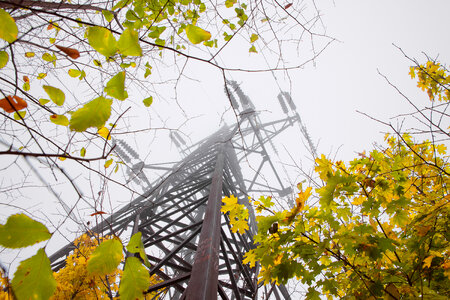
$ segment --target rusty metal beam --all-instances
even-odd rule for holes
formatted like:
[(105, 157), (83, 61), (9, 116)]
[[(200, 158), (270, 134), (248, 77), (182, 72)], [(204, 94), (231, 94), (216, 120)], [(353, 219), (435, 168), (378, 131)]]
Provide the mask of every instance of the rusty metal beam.
[(185, 299), (190, 300), (210, 300), (217, 299), (218, 287), (218, 274), (220, 238), (221, 234), (221, 223), (220, 225), (221, 214), (220, 210), (221, 206), (224, 160), (225, 160), (224, 149), (224, 145), (221, 145), (221, 149), (218, 152), (215, 168), (212, 178), (208, 201), (199, 241), (189, 283), (185, 295)]

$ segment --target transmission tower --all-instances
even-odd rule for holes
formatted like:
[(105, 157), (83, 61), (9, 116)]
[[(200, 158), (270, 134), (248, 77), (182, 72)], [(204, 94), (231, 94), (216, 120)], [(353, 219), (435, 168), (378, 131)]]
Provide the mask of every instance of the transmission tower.
[[(142, 172), (145, 168), (155, 168), (139, 160), (137, 153), (123, 141), (115, 140), (118, 155), (131, 166), (130, 176), (148, 187), (144, 195), (135, 199), (90, 230), (103, 236), (113, 234), (120, 237), (125, 243), (135, 232), (141, 232), (145, 251), (152, 266), (149, 271), (150, 275), (156, 274), (162, 281), (148, 288), (147, 293), (161, 291), (160, 297), (164, 299), (254, 299), (263, 294), (265, 298), (291, 299), (285, 286), (271, 286), (263, 290), (257, 280), (259, 269), (258, 265), (252, 268), (242, 263), (244, 254), (253, 247), (253, 237), (257, 229), (254, 213), (248, 201), (249, 193), (275, 193), (281, 197), (291, 195), (291, 189), (284, 186), (276, 167), (269, 155), (267, 147), (273, 147), (271, 140), (277, 135), (294, 124), (301, 123), (297, 113), (289, 114), (283, 119), (262, 123), (253, 104), (236, 82), (230, 80), (225, 87), (225, 91), (239, 117), (238, 123), (231, 126), (224, 126), (214, 134), (192, 146), (188, 147), (181, 136), (171, 135), (186, 156), (172, 167), (160, 181), (150, 183)], [(235, 195), (249, 210), (250, 229), (243, 234), (233, 233), (230, 228), (229, 217), (220, 212), (223, 196)], [(64, 266), (66, 257), (74, 248), (74, 244), (70, 244), (51, 255), (52, 269), (57, 270)], [(240, 166), (250, 161), (253, 168), (251, 178), (244, 178)], [(270, 183), (263, 175), (271, 177)]]

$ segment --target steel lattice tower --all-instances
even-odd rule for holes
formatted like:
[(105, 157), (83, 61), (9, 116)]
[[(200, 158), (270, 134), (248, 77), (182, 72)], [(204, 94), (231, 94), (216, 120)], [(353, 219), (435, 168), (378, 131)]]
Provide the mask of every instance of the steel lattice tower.
[[(160, 296), (165, 299), (252, 299), (257, 299), (259, 286), (257, 282), (258, 265), (252, 268), (242, 263), (244, 253), (253, 247), (253, 236), (256, 232), (255, 218), (247, 197), (249, 192), (276, 193), (281, 196), (290, 195), (290, 188), (285, 188), (265, 147), (271, 146), (271, 139), (285, 129), (297, 123), (304, 128), (290, 96), (280, 93), (279, 99), (281, 104), (284, 96), (291, 107), (290, 113), (286, 105), (282, 106), (287, 118), (266, 123), (261, 122), (252, 103), (235, 82), (229, 82), (226, 88), (226, 92), (235, 110), (240, 112), (238, 125), (224, 126), (219, 131), (190, 148), (184, 147), (183, 153), (187, 153), (190, 149), (196, 148), (172, 168), (163, 179), (153, 184), (149, 183), (142, 171), (147, 166), (142, 162), (132, 168), (136, 178), (148, 187), (147, 192), (113, 214), (90, 231), (104, 235), (115, 234), (125, 242), (136, 232), (141, 232), (146, 253), (152, 265), (148, 273), (158, 275), (162, 282), (148, 288), (147, 292), (165, 290)], [(243, 234), (231, 232), (228, 216), (221, 213), (222, 197), (234, 195), (249, 209), (250, 230)], [(64, 266), (65, 258), (75, 247), (72, 243), (54, 253), (50, 258), (54, 271)], [(117, 152), (124, 160), (129, 162), (131, 157), (137, 158), (137, 154), (124, 141), (116, 141)], [(243, 161), (248, 160), (251, 155), (257, 166), (251, 179), (244, 179), (240, 167)], [(288, 292), (284, 286), (272, 286), (264, 292), (268, 298), (271, 294), (277, 299), (290, 299)], [(269, 184), (261, 173), (264, 167), (272, 171), (276, 182)], [(182, 148), (183, 140), (175, 135), (171, 138)], [(243, 107), (239, 111), (237, 97)]]

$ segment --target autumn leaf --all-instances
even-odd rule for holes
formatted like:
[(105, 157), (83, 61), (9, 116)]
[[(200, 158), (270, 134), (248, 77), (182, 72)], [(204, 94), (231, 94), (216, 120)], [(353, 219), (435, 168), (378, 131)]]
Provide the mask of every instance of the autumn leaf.
[(7, 98), (4, 98), (0, 100), (0, 107), (4, 109), (6, 113), (12, 113), (23, 109), (27, 107), (27, 102), (21, 98), (17, 96), (7, 96)]
[(65, 53), (66, 55), (73, 59), (76, 59), (80, 57), (80, 54), (78, 50), (71, 48), (61, 46), (57, 45), (55, 45), (58, 49)]
[(97, 133), (104, 138), (110, 140), (111, 138), (110, 132), (107, 127), (103, 127), (99, 129), (98, 129)]
[(233, 221), (231, 229), (233, 233), (239, 232), (240, 234), (244, 234), (246, 230), (248, 230), (249, 229), (248, 222), (247, 220), (238, 220), (234, 222)]
[(90, 215), (90, 216), (94, 216), (99, 215), (108, 214), (106, 212), (102, 211), (97, 211), (91, 214)]
[(432, 254), (431, 256), (429, 256), (423, 260), (423, 268), (429, 268), (431, 265), (432, 261), (434, 257)]
[(113, 159), (112, 158), (108, 160), (107, 160), (104, 165), (105, 168), (108, 168), (113, 163)]

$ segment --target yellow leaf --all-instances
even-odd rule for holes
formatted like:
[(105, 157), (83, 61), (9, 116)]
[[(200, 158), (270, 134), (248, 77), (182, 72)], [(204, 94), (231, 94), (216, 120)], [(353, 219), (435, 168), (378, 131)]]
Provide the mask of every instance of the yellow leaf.
[(112, 164), (113, 160), (114, 159), (110, 159), (106, 161), (104, 165), (105, 168), (107, 168)]
[(45, 73), (39, 73), (37, 79), (40, 80), (46, 77), (48, 75)]
[(244, 234), (246, 230), (250, 229), (249, 228), (248, 223), (246, 220), (237, 220), (239, 221), (232, 222), (232, 224), (231, 231), (234, 233), (239, 232), (240, 234)]
[(234, 209), (235, 205), (238, 204), (238, 199), (233, 195), (229, 196), (231, 197), (224, 197), (222, 200), (222, 201), (224, 204), (221, 209), (221, 212), (226, 213)]
[(413, 80), (415, 77), (415, 68), (416, 67), (412, 66), (411, 65), (409, 74)]
[(361, 205), (366, 199), (366, 198), (362, 196), (360, 196), (356, 198), (352, 201), (353, 206), (354, 205)]
[(437, 145), (436, 148), (437, 152), (442, 155), (443, 154), (447, 153), (446, 152), (447, 147), (445, 145), (441, 144), (439, 145)]
[(429, 256), (423, 260), (423, 268), (429, 268), (431, 265), (431, 263), (433, 259), (436, 256), (432, 255), (430, 256)]
[(99, 129), (97, 133), (104, 138), (110, 140), (111, 138), (110, 134), (108, 133), (110, 133), (108, 129), (109, 128), (103, 127)]

